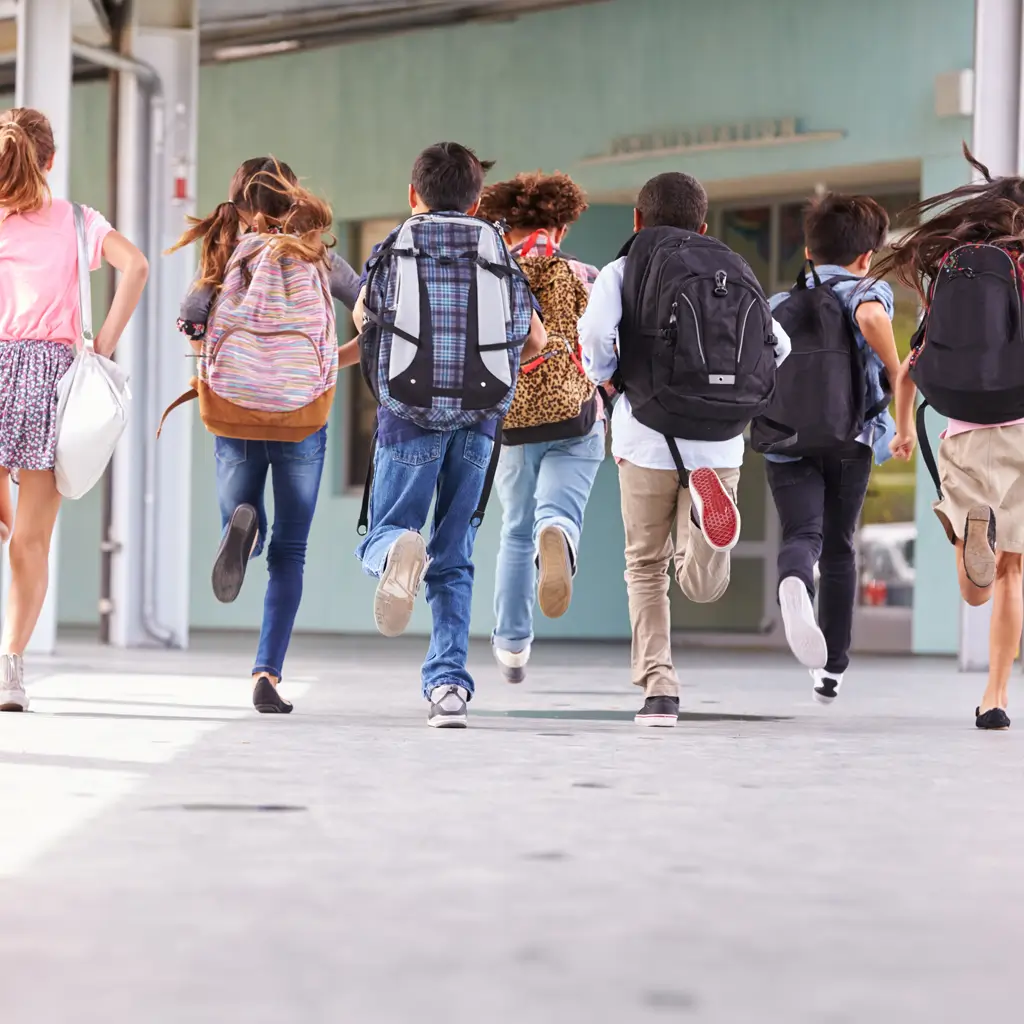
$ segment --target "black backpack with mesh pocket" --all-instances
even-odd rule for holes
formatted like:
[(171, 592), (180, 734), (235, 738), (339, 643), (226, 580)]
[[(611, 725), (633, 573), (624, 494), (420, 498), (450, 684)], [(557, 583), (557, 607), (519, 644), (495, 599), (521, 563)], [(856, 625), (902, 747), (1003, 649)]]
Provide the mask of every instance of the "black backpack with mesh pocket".
[[(619, 332), (619, 367), (615, 383), (628, 397), (635, 419), (669, 438), (720, 441), (739, 436), (755, 416), (763, 413), (775, 390), (775, 347), (771, 313), (761, 286), (746, 261), (718, 239), (670, 226), (641, 229), (624, 247), (623, 312)], [(669, 443), (679, 470), (685, 475), (674, 443)]]

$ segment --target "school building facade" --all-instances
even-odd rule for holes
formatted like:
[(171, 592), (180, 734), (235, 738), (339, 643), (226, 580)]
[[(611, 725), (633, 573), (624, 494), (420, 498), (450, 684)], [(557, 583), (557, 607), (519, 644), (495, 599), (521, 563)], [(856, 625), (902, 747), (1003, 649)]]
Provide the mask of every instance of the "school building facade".
[[(287, 161), (334, 205), (339, 249), (355, 264), (403, 215), (411, 160), (425, 144), (453, 137), (497, 162), (491, 178), (539, 168), (569, 172), (587, 189), (592, 206), (568, 236), (566, 249), (599, 266), (613, 258), (630, 233), (632, 201), (645, 179), (664, 170), (686, 169), (705, 183), (712, 203), (710, 230), (746, 256), (768, 291), (790, 286), (802, 261), (801, 205), (819, 189), (868, 191), (893, 211), (966, 180), (959, 144), (973, 138), (969, 78), (974, 62), (975, 5), (961, 0), (776, 0), (609, 0), (494, 21), (408, 32), (253, 60), (205, 63), (200, 69), (197, 207), (205, 213), (223, 199), (232, 173), (243, 158), (269, 152)], [(309, 548), (299, 630), (372, 633), (372, 581), (362, 576), (352, 550), (373, 417), (373, 404), (355, 369), (343, 372), (330, 433), (330, 453)], [(878, 476), (868, 508), (875, 520), (917, 523), (913, 606), (867, 608), (857, 636), (862, 649), (954, 652), (959, 609), (952, 558), (929, 509), (931, 486), (918, 466), (917, 486), (905, 467)], [(675, 623), (682, 637), (699, 642), (780, 643), (774, 596), (777, 525), (759, 456), (746, 460), (740, 492), (743, 529), (728, 596), (715, 606), (688, 606), (675, 588)], [(588, 508), (573, 606), (562, 620), (537, 622), (538, 637), (604, 639), (629, 637), (617, 475), (610, 457), (602, 468)], [(221, 607), (209, 592), (209, 566), (220, 536), (211, 441), (196, 417), (193, 426), (190, 537), (190, 616), (192, 629), (253, 629), (260, 620), (264, 570), (258, 561), (237, 604)], [(57, 616), (63, 625), (95, 624), (99, 586), (100, 495), (98, 491), (62, 512)], [(71, 194), (103, 210), (108, 86), (95, 82), (74, 87)], [(496, 497), (477, 540), (473, 632), (489, 634), (500, 512)], [(186, 346), (166, 317), (157, 344), (181, 349), (181, 387), (187, 384)], [(912, 298), (901, 295), (897, 331), (907, 341), (916, 312)], [(428, 609), (420, 604), (410, 631), (428, 632)]]

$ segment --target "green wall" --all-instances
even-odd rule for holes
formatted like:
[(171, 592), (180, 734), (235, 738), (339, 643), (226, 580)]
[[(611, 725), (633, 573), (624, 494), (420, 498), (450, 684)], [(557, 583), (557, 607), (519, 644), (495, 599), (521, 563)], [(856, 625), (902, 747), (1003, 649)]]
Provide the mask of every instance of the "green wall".
[[(933, 111), (934, 76), (972, 64), (973, 5), (956, 0), (773, 0), (718, 0), (711, 4), (674, 0), (617, 0), (509, 21), (419, 32), (314, 52), (202, 68), (199, 197), (203, 211), (219, 202), (239, 161), (267, 150), (287, 160), (333, 203), (339, 221), (401, 213), (412, 159), (421, 147), (441, 138), (457, 138), (498, 162), (495, 176), (539, 167), (569, 171), (593, 194), (633, 194), (652, 173), (684, 168), (709, 181), (900, 160), (927, 161), (953, 154), (970, 127), (966, 119), (939, 121)], [(343, 424), (334, 424), (329, 470), (314, 526), (300, 629), (372, 631), (371, 581), (362, 578), (352, 555), (359, 498), (333, 495), (338, 460), (344, 458)], [(606, 637), (628, 636), (617, 484), (612, 463), (604, 465), (588, 511), (576, 600), (570, 613), (556, 623), (538, 621), (539, 635)], [(614, 137), (665, 127), (687, 128), (795, 116), (807, 130), (842, 130), (841, 140), (687, 154), (602, 165), (580, 164), (586, 156), (605, 151)], [(209, 563), (219, 535), (210, 438), (197, 426), (193, 499), (193, 624), (204, 627), (252, 627), (259, 619), (262, 580), (257, 572), (234, 607), (216, 605), (208, 588)], [(598, 204), (578, 223), (567, 246), (583, 258), (602, 263), (612, 257), (630, 230), (629, 206)], [(496, 501), (478, 539), (474, 632), (488, 633), (500, 507)], [(61, 618), (85, 613), (94, 570), (71, 551), (61, 590)], [(68, 514), (68, 530), (91, 531), (87, 504)], [(427, 612), (420, 606), (412, 628), (426, 631)], [(76, 89), (76, 114), (84, 100)]]

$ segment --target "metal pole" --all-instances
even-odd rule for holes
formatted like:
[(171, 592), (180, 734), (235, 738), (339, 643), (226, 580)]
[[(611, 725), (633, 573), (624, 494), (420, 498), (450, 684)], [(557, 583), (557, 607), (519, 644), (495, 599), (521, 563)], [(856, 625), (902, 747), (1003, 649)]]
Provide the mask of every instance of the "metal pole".
[[(112, 459), (103, 477), (101, 497), (99, 625), (99, 642), (109, 646), (111, 637), (112, 591), (112, 563), (119, 546), (112, 535), (114, 464)], [(109, 91), (108, 218), (113, 225), (118, 223), (119, 166), (120, 154), (120, 70), (110, 69), (108, 77)], [(112, 8), (110, 26), (111, 48), (114, 53), (123, 54), (124, 28), (129, 0)], [(108, 300), (112, 298), (118, 283), (118, 272), (111, 266), (108, 273)]]
[[(110, 50), (75, 41), (72, 45), (74, 55), (115, 72), (132, 74), (149, 94), (148, 212), (147, 241), (150, 262), (154, 265), (160, 260), (160, 193), (164, 152), (164, 114), (163, 83), (157, 71), (149, 64)], [(152, 639), (165, 646), (174, 646), (175, 633), (159, 622), (156, 612), (156, 439), (148, 432), (144, 450), (143, 567), (143, 596), (141, 622), (144, 630)], [(150, 282), (145, 299), (148, 349), (145, 364), (145, 412), (152, 417), (156, 413), (157, 375), (153, 351), (158, 333), (159, 287), (155, 279)], [(109, 596), (112, 580), (111, 557), (118, 549), (117, 542), (108, 538), (105, 545), (107, 593), (106, 610), (106, 643), (110, 637), (110, 615), (113, 609)]]
[[(50, 121), (56, 146), (54, 165), (48, 177), (53, 195), (58, 198), (69, 198), (69, 164), (72, 68), (71, 42), (72, 28), (72, 0), (24, 0), (13, 7), (17, 18), (17, 47), (15, 105), (33, 107), (45, 113)], [(49, 583), (43, 607), (29, 645), (29, 651), (52, 654), (56, 645), (60, 525), (58, 520), (51, 543), (49, 555)], [(5, 575), (9, 582), (9, 564), (5, 564)]]

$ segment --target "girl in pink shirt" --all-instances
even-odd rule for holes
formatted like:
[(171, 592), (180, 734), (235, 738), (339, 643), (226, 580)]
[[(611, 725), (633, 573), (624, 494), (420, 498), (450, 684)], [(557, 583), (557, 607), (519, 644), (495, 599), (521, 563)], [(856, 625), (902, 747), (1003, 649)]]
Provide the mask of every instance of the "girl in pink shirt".
[[(41, 112), (27, 108), (15, 108), (0, 114), (0, 540), (10, 539), (11, 584), (0, 642), (0, 711), (21, 711), (29, 706), (23, 683), (22, 655), (38, 619), (47, 589), (49, 546), (60, 503), (53, 472), (56, 441), (56, 385), (73, 361), (81, 330), (77, 278), (77, 244), (72, 203), (51, 197), (46, 176), (53, 164), (55, 145), (49, 121)], [(95, 341), (97, 351), (110, 356), (141, 296), (148, 272), (146, 257), (93, 210), (84, 207), (90, 269), (98, 268), (103, 258), (123, 273), (108, 313)], [(16, 517), (12, 517), (9, 481), (12, 475), (20, 485)]]
[[(1024, 621), (1022, 590), (1024, 571), (1024, 419), (984, 425), (950, 418), (938, 451), (938, 474), (941, 494), (933, 508), (955, 549), (961, 596), (972, 607), (992, 601), (988, 684), (976, 712), (976, 726), (982, 729), (1007, 729), (1008, 685)], [(1017, 289), (1024, 279), (1024, 177), (994, 178), (965, 148), (965, 155), (981, 180), (924, 201), (915, 209), (926, 216), (873, 271), (876, 278), (891, 272), (918, 293), (927, 308), (934, 294), (935, 282), (951, 272), (946, 259), (968, 246), (995, 246), (1009, 255), (1017, 267)], [(909, 373), (920, 353), (929, 354), (930, 333), (927, 329), (921, 342), (902, 365), (895, 386), (897, 435), (890, 445), (895, 456), (909, 460), (917, 440), (914, 425), (916, 386)], [(1001, 343), (981, 333), (986, 327), (981, 324), (969, 340), (960, 332), (956, 337), (977, 347), (977, 361), (984, 360), (988, 345)], [(1006, 387), (1020, 386), (1021, 381), (1009, 380)], [(965, 274), (977, 276), (969, 267)]]

